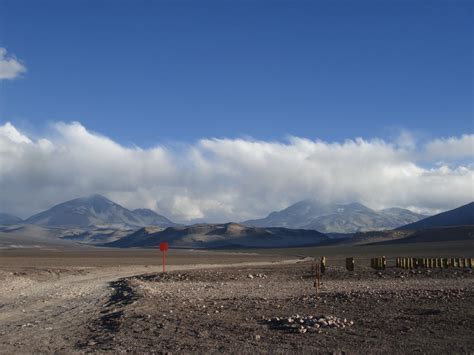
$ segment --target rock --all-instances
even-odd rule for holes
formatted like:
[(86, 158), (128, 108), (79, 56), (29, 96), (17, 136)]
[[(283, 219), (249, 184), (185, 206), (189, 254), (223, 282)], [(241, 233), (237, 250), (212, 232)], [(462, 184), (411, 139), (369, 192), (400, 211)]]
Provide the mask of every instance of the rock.
[(297, 331), (299, 332), (297, 333), (303, 334), (307, 332), (307, 329), (305, 327), (301, 326), (300, 326)]
[(257, 341), (261, 339), (261, 336), (257, 334), (254, 336), (255, 340), (257, 340)]
[(307, 331), (314, 332), (320, 332), (319, 328), (338, 328), (343, 329), (350, 326), (354, 324), (354, 321), (349, 321), (345, 318), (341, 319), (331, 315), (315, 317), (313, 316), (301, 316), (297, 314), (287, 318), (281, 318), (277, 317), (273, 318), (270, 318), (266, 321), (269, 323), (278, 323), (278, 328), (285, 328), (289, 331), (301, 333), (306, 333)]
[(253, 279), (255, 277), (251, 274), (249, 274), (246, 276), (250, 279)]

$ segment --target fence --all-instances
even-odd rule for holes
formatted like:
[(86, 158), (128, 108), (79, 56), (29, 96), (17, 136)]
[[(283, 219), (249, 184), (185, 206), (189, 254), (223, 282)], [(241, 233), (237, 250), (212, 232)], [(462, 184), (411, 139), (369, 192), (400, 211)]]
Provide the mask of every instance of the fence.
[[(397, 268), (408, 269), (417, 269), (421, 268), (432, 269), (455, 268), (474, 268), (474, 258), (429, 258), (407, 257), (397, 257), (390, 260), (390, 265)], [(385, 256), (370, 258), (370, 268), (377, 270), (384, 270), (388, 267), (388, 260)], [(320, 259), (320, 273), (324, 274), (329, 264), (334, 264), (341, 265), (341, 258), (333, 259), (332, 258), (328, 264), (328, 260), (324, 255)], [(345, 258), (345, 268), (349, 271), (355, 271), (356, 259), (353, 257)], [(369, 260), (364, 258), (357, 258), (357, 264), (366, 269), (365, 263)]]
[(473, 268), (474, 264), (474, 258), (429, 258), (398, 257), (396, 260), (396, 267), (405, 269), (428, 268)]

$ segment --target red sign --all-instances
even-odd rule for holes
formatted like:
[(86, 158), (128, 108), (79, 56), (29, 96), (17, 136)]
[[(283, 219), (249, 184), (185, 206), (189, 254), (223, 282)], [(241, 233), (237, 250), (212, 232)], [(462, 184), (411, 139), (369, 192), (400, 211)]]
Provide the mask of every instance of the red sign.
[(164, 242), (160, 243), (159, 247), (163, 254), (162, 256), (163, 260), (162, 259), (163, 265), (163, 273), (165, 272), (166, 258), (166, 250), (167, 252), (169, 248), (169, 244), (167, 242)]
[(169, 248), (169, 244), (166, 242), (162, 242), (161, 244), (160, 242), (159, 248), (160, 246), (160, 251), (167, 251)]

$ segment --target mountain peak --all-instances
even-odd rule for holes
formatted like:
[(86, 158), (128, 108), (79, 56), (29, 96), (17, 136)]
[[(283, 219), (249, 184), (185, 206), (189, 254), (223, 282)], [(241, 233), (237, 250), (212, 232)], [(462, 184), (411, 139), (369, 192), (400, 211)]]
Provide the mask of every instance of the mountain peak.
[(92, 202), (105, 202), (111, 204), (117, 204), (115, 203), (106, 197), (100, 194), (94, 193), (96, 194), (92, 194), (86, 197), (81, 198)]
[(270, 213), (267, 217), (262, 219), (243, 222), (245, 225), (259, 227), (279, 227), (292, 228), (313, 229), (325, 233), (352, 233), (367, 230), (371, 230), (392, 229), (408, 223), (417, 221), (424, 217), (407, 210), (376, 211), (358, 202), (344, 203), (325, 203), (312, 198), (300, 201), (280, 211)]
[(99, 194), (94, 194), (89, 196), (78, 198), (55, 205), (50, 209), (32, 216), (26, 220), (26, 223), (49, 226), (60, 227), (66, 226), (71, 227), (114, 226), (132, 228), (148, 226), (170, 226), (175, 224), (169, 220), (150, 210), (141, 209), (137, 212), (129, 210)]
[(96, 193), (92, 194), (87, 197), (90, 199), (92, 199), (106, 200), (111, 201), (108, 199), (104, 196), (100, 194)]

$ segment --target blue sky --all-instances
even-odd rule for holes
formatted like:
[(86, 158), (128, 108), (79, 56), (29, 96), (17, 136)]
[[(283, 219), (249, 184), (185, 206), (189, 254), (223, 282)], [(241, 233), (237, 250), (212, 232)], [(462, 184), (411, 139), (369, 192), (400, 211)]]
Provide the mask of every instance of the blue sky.
[(100, 132), (124, 144), (136, 144), (145, 147), (168, 141), (191, 142), (204, 137), (252, 137), (265, 140), (282, 140), (288, 135), (333, 141), (356, 137), (374, 137), (391, 138), (406, 130), (424, 137), (456, 136), (473, 131), (473, 2), (453, 0), (405, 1), (157, 1), (46, 1), (0, 0), (0, 45), (21, 60), (28, 69), (22, 78), (0, 82), (0, 121), (9, 121), (29, 131), (40, 131), (50, 122), (79, 121), (90, 130)]
[(338, 203), (360, 202), (372, 208), (401, 207), (432, 214), (474, 201), (473, 52), (473, 0), (279, 1), (82, 0), (47, 1), (0, 0), (0, 211), (25, 217), (65, 200), (98, 192), (129, 208), (148, 207), (176, 221), (238, 221), (261, 217), (305, 198)]

